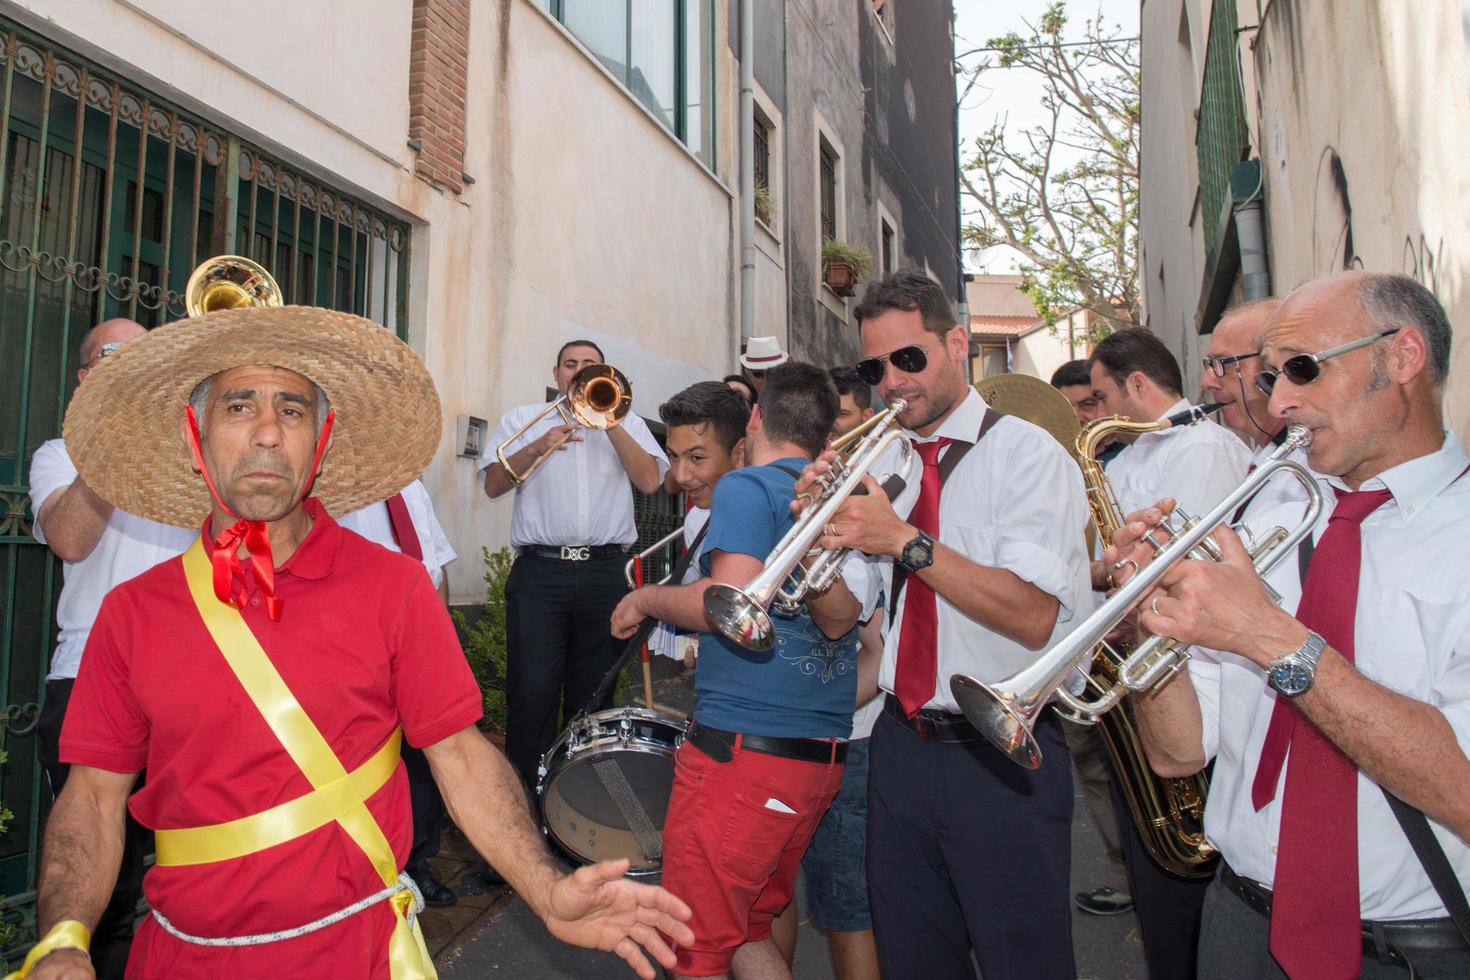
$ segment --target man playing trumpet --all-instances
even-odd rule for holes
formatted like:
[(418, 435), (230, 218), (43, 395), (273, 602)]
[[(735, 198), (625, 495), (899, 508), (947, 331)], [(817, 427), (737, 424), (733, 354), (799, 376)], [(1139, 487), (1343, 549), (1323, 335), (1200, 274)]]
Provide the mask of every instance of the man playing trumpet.
[[(1450, 325), (1434, 295), (1406, 277), (1353, 272), (1309, 282), (1287, 298), (1266, 326), (1261, 359), (1270, 412), (1311, 431), (1310, 464), (1336, 491), (1335, 508), (1317, 524), (1314, 549), (1300, 561), (1282, 561), (1266, 578), (1283, 599), (1274, 602), (1234, 532), (1216, 530), (1223, 561), (1179, 561), (1140, 607), (1142, 629), (1200, 647), (1186, 672), (1134, 704), (1152, 766), (1163, 775), (1182, 776), (1216, 760), (1204, 826), (1225, 861), (1206, 898), (1199, 952), (1200, 977), (1445, 977), (1470, 975), (1470, 947), (1448, 918), (1446, 898), (1470, 880), (1470, 581), (1463, 546), (1470, 534), (1470, 461), (1442, 420), (1442, 393), (1450, 361)], [(1122, 580), (1148, 561), (1153, 549), (1140, 540), (1173, 505), (1166, 501), (1131, 516), (1105, 557)], [(1299, 504), (1259, 514), (1261, 527), (1296, 520)], [(1421, 859), (1441, 850), (1449, 872), (1434, 884)], [(1415, 825), (1425, 829), (1420, 848), (1405, 837)]]
[[(872, 283), (856, 311), (865, 358), (856, 369), (886, 400), (907, 402), (899, 417), (923, 462), (922, 476), (891, 504), (870, 478), (868, 494), (851, 496), (833, 518), (820, 546), (854, 549), (893, 564), (889, 621), (879, 679), (886, 705), (870, 739), (867, 867), (871, 907), (883, 975), (899, 979), (972, 977), (972, 948), (984, 976), (1054, 978), (1074, 976), (1068, 889), (1073, 791), (1065, 740), (1054, 718), (1040, 725), (1047, 761), (1038, 770), (1021, 770), (985, 742), (959, 712), (948, 683), (956, 671), (996, 680), (1031, 662), (1037, 652), (1067, 633), (1078, 610), (1090, 604), (1083, 529), (1087, 514), (1079, 469), (1054, 437), (1026, 421), (993, 414), (963, 376), (969, 340), (941, 286), (919, 272), (897, 272)], [(810, 488), (830, 457), (806, 471), (797, 490)]]

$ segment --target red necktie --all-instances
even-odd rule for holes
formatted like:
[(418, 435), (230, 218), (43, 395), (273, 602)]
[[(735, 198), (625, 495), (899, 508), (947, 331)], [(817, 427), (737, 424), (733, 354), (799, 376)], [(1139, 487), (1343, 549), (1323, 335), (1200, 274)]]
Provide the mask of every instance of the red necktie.
[[(934, 590), (916, 575), (908, 575), (905, 580), (904, 612), (897, 657), (895, 680), (895, 694), (908, 717), (913, 717), (934, 695), (937, 676), (937, 602)], [(937, 539), (938, 533), (941, 480), (938, 465), (939, 452), (952, 439), (942, 438), (931, 442), (914, 444), (923, 464), (920, 492), (909, 518), (909, 523)]]
[[(1282, 801), (1269, 948), (1283, 970), (1293, 978), (1357, 978), (1361, 969), (1357, 804), (1357, 767), (1309, 722), (1300, 716), (1289, 698), (1278, 694), (1252, 788), (1252, 802), (1258, 811), (1273, 799), (1289, 744), (1292, 764), (1287, 770)], [(1388, 489), (1348, 493), (1338, 491), (1338, 502), (1314, 551), (1296, 616), (1350, 663), (1354, 661), (1354, 634), (1361, 561), (1361, 522), (1391, 497)]]
[(403, 496), (401, 492), (389, 497), (386, 502), (392, 533), (402, 553), (417, 560), (423, 560), (422, 548)]

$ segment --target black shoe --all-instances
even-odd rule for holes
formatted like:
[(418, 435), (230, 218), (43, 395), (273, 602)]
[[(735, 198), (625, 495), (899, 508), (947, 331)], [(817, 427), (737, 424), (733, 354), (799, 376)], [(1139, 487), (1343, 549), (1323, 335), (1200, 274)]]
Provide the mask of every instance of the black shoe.
[(485, 869), (465, 875), (460, 882), (460, 890), (462, 894), (469, 896), (483, 895), (506, 886), (508, 882), (491, 867), (487, 866)]
[(1102, 916), (1121, 914), (1132, 910), (1134, 902), (1128, 893), (1116, 890), (1108, 886), (1102, 886), (1087, 892), (1077, 893), (1074, 897), (1074, 904), (1077, 909), (1085, 913)]
[(414, 878), (427, 907), (438, 908), (447, 907), (456, 904), (457, 898), (455, 892), (431, 875)]

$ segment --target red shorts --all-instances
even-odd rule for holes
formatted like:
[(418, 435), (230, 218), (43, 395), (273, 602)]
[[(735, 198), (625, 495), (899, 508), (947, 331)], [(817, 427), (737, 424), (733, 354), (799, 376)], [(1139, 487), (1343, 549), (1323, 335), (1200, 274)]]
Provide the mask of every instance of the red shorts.
[(695, 942), (690, 948), (677, 948), (677, 973), (692, 976), (710, 976), (727, 972), (734, 952), (740, 945), (769, 938), (772, 920), (791, 902), (802, 856), (841, 783), (845, 766), (792, 760), (736, 748), (732, 761), (721, 764), (687, 743), (675, 753), (676, 774), (664, 829), (662, 886), (690, 905)]

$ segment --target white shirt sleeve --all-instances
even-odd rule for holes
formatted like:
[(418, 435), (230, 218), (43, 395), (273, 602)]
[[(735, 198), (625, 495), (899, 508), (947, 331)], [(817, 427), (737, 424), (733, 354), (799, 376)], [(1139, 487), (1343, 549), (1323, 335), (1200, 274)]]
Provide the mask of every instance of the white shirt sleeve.
[(630, 413), (621, 424), (638, 445), (654, 458), (657, 466), (658, 478), (662, 481), (670, 465), (666, 455), (642, 418), (635, 414)]
[[(477, 467), (477, 473), (498, 462), (497, 450), (524, 422), (524, 412), (518, 408), (510, 411), (501, 416), (494, 433), (484, 445)], [(506, 447), (507, 457), (527, 445), (534, 437), (533, 432), (536, 427), (532, 426), (529, 430), (517, 437), (515, 441)]]
[(1202, 727), (1201, 736), (1206, 760), (1213, 759), (1218, 753), (1220, 726), (1221, 663), (1206, 651), (1194, 647), (1187, 669), (1199, 702)]
[[(39, 446), (32, 457), (29, 473), (29, 493), (33, 515), (39, 515), (42, 506), (52, 494), (69, 486), (77, 479), (79, 474), (60, 439), (52, 439)], [(37, 541), (43, 544), (47, 542), (39, 516), (33, 521), (32, 532)]]
[(403, 495), (408, 505), (423, 556), (423, 560), (436, 589), (443, 579), (443, 568), (458, 558), (435, 514), (431, 498), (421, 481), (416, 480), (403, 490)]
[(841, 575), (845, 584), (862, 607), (857, 622), (865, 622), (871, 618), (875, 611), (882, 592), (881, 575), (873, 560), (856, 551), (850, 551), (843, 557)]
[[(1008, 494), (1005, 505), (996, 511), (1004, 514), (1004, 521), (991, 529), (995, 539), (993, 561), (984, 562), (1014, 574), (1059, 600), (1059, 621), (1070, 621), (1091, 597), (1078, 594), (1073, 551), (1085, 566), (1085, 492), (1079, 467), (1061, 450), (1020, 453), (1012, 458), (1010, 472), (995, 490)], [(1031, 487), (1033, 492), (1015, 495), (1004, 487)]]

